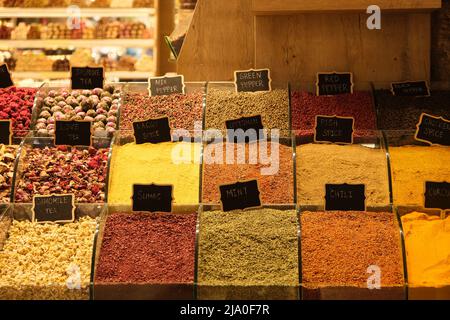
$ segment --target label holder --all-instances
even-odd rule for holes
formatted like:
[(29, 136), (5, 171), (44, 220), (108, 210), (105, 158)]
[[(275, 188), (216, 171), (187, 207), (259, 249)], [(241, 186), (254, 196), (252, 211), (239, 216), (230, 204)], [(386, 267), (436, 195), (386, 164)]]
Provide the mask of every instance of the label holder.
[[(450, 120), (445, 119), (441, 116), (434, 116), (426, 113), (422, 113), (420, 117), (419, 121), (416, 125), (416, 131), (414, 137), (415, 140), (421, 142), (429, 144), (430, 146), (434, 145), (443, 146), (450, 146), (450, 142), (448, 145), (432, 142), (434, 141), (423, 139), (419, 137), (421, 128), (424, 123), (423, 122), (425, 117), (427, 117), (449, 123), (449, 127), (450, 125)], [(450, 137), (447, 138), (450, 139)]]
[[(246, 211), (247, 210), (262, 208), (261, 194), (259, 190), (259, 184), (258, 180), (255, 179), (251, 180), (241, 180), (231, 184), (223, 184), (219, 185), (218, 189), (220, 196), (220, 206), (222, 211), (225, 212), (240, 210)], [(247, 206), (243, 205), (242, 207), (235, 204), (235, 205), (231, 206), (227, 205), (225, 207), (223, 200), (223, 195), (222, 190), (227, 187), (230, 188), (234, 187), (238, 188), (247, 184), (253, 184), (252, 187), (256, 187), (256, 190), (252, 190), (256, 193), (251, 195), (253, 196), (257, 195), (257, 199), (252, 199), (254, 203), (247, 201), (251, 203)]]
[[(316, 75), (316, 84), (315, 82), (316, 88), (316, 95), (319, 96), (330, 96), (342, 94), (353, 94), (354, 92), (354, 86), (353, 73), (351, 72), (341, 72), (334, 71), (330, 72), (317, 72)], [(340, 92), (332, 95), (320, 94), (320, 77), (327, 75), (336, 75), (340, 76), (343, 75), (347, 75), (349, 76), (350, 86), (350, 91), (348, 92)]]
[[(252, 69), (244, 70), (238, 70), (234, 71), (234, 79), (235, 91), (236, 93), (243, 92), (254, 92), (252, 93), (261, 92), (268, 92), (272, 91), (272, 82), (271, 73), (269, 68), (258, 69), (250, 68)], [(265, 90), (254, 90), (256, 91), (248, 90), (240, 90), (239, 87), (240, 79), (238, 79), (238, 75), (241, 73), (256, 73), (258, 72), (267, 73), (267, 79), (263, 78), (263, 82)]]
[[(0, 135), (0, 144), (2, 144), (11, 145), (12, 143), (13, 132), (12, 121), (11, 119), (8, 119), (4, 120), (0, 120), (0, 124), (1, 130)], [(3, 135), (4, 132), (2, 131), (5, 130), (5, 132), (7, 127), (9, 132), (8, 134), (8, 138), (6, 140), (6, 135)], [(8, 143), (3, 143), (3, 142), (7, 142)]]
[[(155, 144), (159, 143), (168, 142), (172, 142), (172, 129), (170, 125), (170, 119), (167, 117), (161, 117), (157, 118), (150, 118), (146, 120), (140, 121), (133, 121), (133, 137), (135, 144), (151, 143)], [(151, 141), (151, 139), (147, 139), (150, 141), (145, 141), (144, 137), (142, 141), (138, 141), (137, 137), (137, 133), (139, 133), (136, 127), (139, 123), (140, 124), (155, 122), (157, 126), (158, 125), (157, 121), (161, 122), (167, 119), (167, 128), (162, 128), (163, 132), (158, 139), (153, 140), (155, 141)]]
[(399, 95), (401, 96), (418, 97), (430, 97), (431, 95), (431, 90), (427, 80), (418, 80), (416, 81), (410, 81), (396, 82), (392, 82), (391, 85), (391, 90), (390, 90), (393, 96), (400, 96), (395, 93), (397, 92), (395, 90), (395, 85), (408, 84), (417, 84), (421, 83), (425, 84), (426, 89), (427, 93), (426, 95)]
[[(103, 67), (101, 66), (96, 66), (92, 67), (88, 66), (82, 67), (75, 67), (71, 66), (70, 71), (70, 76), (71, 74), (70, 81), (72, 90), (81, 90), (86, 89), (91, 90), (97, 88), (104, 88), (105, 82), (105, 71)], [(101, 77), (101, 86), (97, 86), (96, 84), (100, 84), (97, 78), (93, 76), (89, 76), (90, 78), (95, 79), (95, 83), (90, 86), (85, 87), (81, 84), (82, 82), (79, 77), (75, 77), (74, 72), (74, 70), (78, 70), (78, 69), (82, 70), (86, 70), (85, 73), (88, 70), (101, 69), (102, 74)], [(75, 88), (74, 85), (74, 81), (75, 83)], [(81, 83), (76, 83), (79, 82)]]
[[(74, 221), (75, 219), (75, 212), (76, 208), (75, 203), (75, 195), (73, 194), (53, 194), (49, 195), (37, 195), (33, 196), (32, 205), (32, 222), (39, 223), (70, 223)], [(65, 220), (37, 220), (36, 209), (37, 209), (36, 204), (36, 198), (51, 198), (53, 197), (71, 197), (71, 219)]]
[[(334, 116), (316, 115), (315, 120), (314, 134), (314, 138), (313, 139), (314, 143), (327, 143), (345, 145), (350, 145), (354, 143), (355, 122), (355, 121), (354, 117), (348, 117), (333, 115)], [(351, 142), (344, 142), (346, 141), (338, 142), (340, 141), (335, 142), (327, 140), (318, 140), (317, 138), (318, 122), (319, 118), (339, 119), (348, 120), (352, 120), (351, 136), (350, 141)]]
[(4, 63), (0, 65), (0, 75), (1, 73), (0, 80), (0, 88), (7, 88), (15, 85), (14, 84), (12, 78), (8, 65), (5, 63)]
[[(89, 147), (93, 145), (92, 125), (92, 121), (80, 120), (58, 120), (56, 121), (55, 122), (55, 132), (53, 140), (55, 146), (61, 145), (65, 145), (75, 147)], [(63, 122), (68, 123), (70, 122), (75, 123), (89, 123), (90, 130), (88, 131), (90, 132), (89, 137), (90, 135), (89, 142), (90, 140), (89, 145), (85, 144), (76, 144), (72, 145), (72, 144), (59, 143), (57, 137), (58, 139), (57, 133), (58, 123), (65, 123)]]
[[(350, 184), (346, 183), (340, 184), (334, 184), (328, 183), (326, 184), (325, 185), (325, 211), (367, 211), (367, 193), (367, 189), (365, 184)], [(340, 187), (347, 188), (351, 187), (358, 188), (363, 188), (364, 192), (363, 193), (363, 198), (359, 200), (363, 200), (363, 206), (359, 208), (349, 208), (351, 209), (343, 208), (336, 209), (332, 208), (330, 209), (331, 204), (328, 199), (330, 198), (330, 196), (327, 191), (328, 191), (328, 188), (332, 188), (333, 187)], [(350, 205), (353, 207), (359, 207), (353, 203), (353, 204)], [(358, 199), (357, 200), (354, 201), (358, 201)]]
[[(132, 204), (132, 212), (150, 212), (152, 213), (157, 212), (163, 212), (168, 213), (173, 212), (173, 203), (174, 199), (173, 194), (173, 189), (174, 189), (173, 185), (161, 185), (152, 183), (150, 184), (133, 184), (132, 189), (132, 198), (131, 196)], [(150, 189), (154, 188), (156, 190), (152, 192), (158, 192), (158, 188), (164, 191), (170, 188), (170, 205), (166, 208), (163, 204), (159, 204), (159, 208), (157, 208), (156, 204), (151, 204), (147, 203), (144, 207), (142, 204), (138, 204), (135, 198), (137, 195), (135, 193), (139, 191), (138, 188), (145, 189)], [(163, 200), (165, 201), (169, 200), (166, 196)], [(154, 208), (148, 208), (153, 205)]]
[[(162, 96), (166, 95), (177, 94), (186, 94), (186, 86), (184, 78), (184, 75), (179, 75), (169, 76), (165, 75), (167, 76), (153, 77), (149, 77), (148, 80), (148, 88), (147, 86), (148, 93), (150, 97), (162, 95)], [(152, 85), (152, 81), (154, 82), (158, 80), (163, 80), (165, 79), (170, 82), (170, 81), (174, 82), (175, 85), (179, 85), (176, 91), (171, 93), (165, 94), (156, 94), (155, 90), (156, 90), (157, 86)], [(178, 84), (178, 80), (180, 81), (181, 85)]]

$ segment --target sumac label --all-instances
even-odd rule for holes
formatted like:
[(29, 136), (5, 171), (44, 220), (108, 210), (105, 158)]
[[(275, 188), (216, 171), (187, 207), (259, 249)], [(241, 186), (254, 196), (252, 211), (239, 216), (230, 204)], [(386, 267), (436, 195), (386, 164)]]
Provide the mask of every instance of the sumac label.
[(410, 82), (396, 82), (391, 84), (391, 90), (393, 95), (398, 96), (406, 96), (415, 97), (426, 96), (430, 96), (430, 90), (426, 81), (414, 81)]
[(236, 92), (252, 92), (271, 91), (271, 84), (270, 69), (251, 69), (249, 70), (243, 70), (235, 71), (235, 84)]
[(175, 94), (184, 94), (185, 92), (184, 75), (179, 75), (177, 76), (173, 76), (153, 77), (149, 78), (149, 90), (150, 96), (168, 95)]
[(134, 211), (162, 212), (172, 212), (173, 190), (173, 185), (160, 185), (152, 184), (148, 185), (140, 184), (133, 184), (132, 209)]
[(12, 124), (11, 120), (0, 120), (0, 144), (10, 145), (12, 142)]
[(226, 121), (227, 134), (229, 142), (249, 142), (262, 139), (263, 137), (263, 129), (264, 129), (261, 115), (254, 115), (256, 116), (244, 117), (240, 118)]
[(423, 113), (420, 118), (419, 122), (416, 127), (415, 139), (419, 141), (434, 145), (450, 146), (450, 120), (447, 120), (441, 117), (438, 117)]
[(151, 119), (144, 121), (137, 121), (133, 122), (134, 137), (136, 144), (151, 143), (171, 142), (171, 131), (168, 117), (161, 117), (163, 118)]
[(425, 184), (425, 203), (424, 207), (426, 208), (435, 209), (446, 210), (450, 209), (450, 183), (446, 182), (434, 182), (427, 181)]
[(351, 72), (341, 73), (336, 72), (328, 73), (324, 73), (322, 72), (317, 74), (316, 91), (318, 96), (326, 95), (324, 96), (331, 95), (346, 94), (353, 93), (353, 76)]
[(32, 216), (32, 221), (40, 223), (45, 222), (54, 222), (58, 223), (67, 222), (73, 222), (75, 218), (75, 211), (74, 196), (75, 195), (71, 194), (63, 195), (35, 196), (33, 197)]
[(240, 209), (256, 208), (261, 206), (260, 194), (258, 186), (257, 180), (249, 180), (251, 181), (239, 182), (234, 184), (220, 185), (219, 188), (221, 197), (222, 211), (230, 211)]
[(365, 191), (365, 184), (326, 184), (325, 189), (325, 210), (330, 211), (366, 211), (365, 198), (366, 200)]
[(72, 89), (88, 89), (103, 88), (104, 84), (104, 71), (103, 67), (71, 67), (71, 85)]
[(92, 122), (88, 121), (74, 121), (56, 120), (55, 123), (55, 145), (85, 146), (91, 146), (92, 142), (91, 128)]
[(5, 64), (4, 64), (0, 66), (0, 88), (6, 88), (14, 85), (7, 65)]
[(314, 142), (324, 142), (346, 144), (353, 144), (354, 118), (349, 117), (327, 116), (316, 116), (316, 121), (314, 138)]

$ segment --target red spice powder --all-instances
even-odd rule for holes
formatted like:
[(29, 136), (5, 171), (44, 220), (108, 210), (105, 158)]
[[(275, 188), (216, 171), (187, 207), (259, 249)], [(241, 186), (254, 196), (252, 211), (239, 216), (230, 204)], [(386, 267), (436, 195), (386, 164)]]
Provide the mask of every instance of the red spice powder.
[(142, 213), (114, 213), (107, 218), (99, 259), (96, 269), (95, 281), (99, 283), (135, 283), (139, 284), (146, 283), (160, 284), (165, 283), (175, 284), (186, 283), (192, 283), (194, 279), (196, 213), (182, 214), (174, 214), (160, 213), (156, 214)]

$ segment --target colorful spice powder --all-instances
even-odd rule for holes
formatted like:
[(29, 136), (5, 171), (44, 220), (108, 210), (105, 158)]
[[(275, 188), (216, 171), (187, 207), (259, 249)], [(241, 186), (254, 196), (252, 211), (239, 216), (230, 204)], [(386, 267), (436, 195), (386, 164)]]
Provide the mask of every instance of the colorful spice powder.
[(36, 89), (26, 88), (8, 87), (10, 88), (0, 89), (0, 120), (6, 120), (11, 119), (14, 133), (17, 136), (25, 136), (30, 128), (31, 122), (31, 117), (35, 94), (36, 94)]
[(10, 201), (12, 185), (12, 181), (14, 173), (14, 165), (18, 148), (17, 146), (8, 146), (0, 144), (0, 204), (5, 203), (9, 203)]
[(332, 96), (320, 96), (307, 92), (294, 91), (291, 98), (292, 110), (292, 128), (296, 133), (296, 135), (308, 135), (314, 133), (315, 123), (315, 119), (317, 115), (354, 117), (355, 121), (354, 126), (357, 135), (365, 135), (364, 130), (375, 130), (377, 127), (375, 109), (372, 95), (368, 92), (356, 91), (352, 94), (344, 94)]
[(432, 91), (432, 95), (429, 97), (419, 97), (421, 98), (411, 97), (393, 96), (390, 90), (379, 90), (376, 92), (376, 96), (379, 113), (379, 128), (383, 130), (393, 130), (406, 129), (415, 130), (422, 113), (427, 113), (432, 115), (441, 116), (447, 119), (450, 119), (450, 91)]
[(388, 174), (386, 154), (384, 150), (355, 145), (308, 144), (297, 146), (297, 188), (298, 200), (301, 205), (305, 205), (324, 206), (325, 198), (325, 184), (330, 183), (340, 184), (344, 183), (353, 184), (366, 184), (366, 205), (370, 207), (383, 207), (390, 204), (389, 193)]
[(402, 217), (402, 221), (405, 238), (407, 260), (409, 285), (415, 287), (435, 287), (450, 286), (450, 216), (443, 220), (439, 217), (417, 212), (413, 212)]
[(317, 288), (331, 286), (344, 286), (367, 287), (367, 282), (369, 275), (368, 270), (369, 266), (378, 266), (381, 271), (381, 287), (403, 285), (404, 281), (399, 228), (392, 213), (359, 212), (349, 212), (331, 211), (329, 212), (302, 212), (301, 217), (301, 248), (303, 285), (308, 288)]
[(192, 283), (194, 279), (196, 213), (178, 214), (121, 213), (115, 213), (107, 217), (100, 254), (96, 268), (95, 283), (149, 283), (163, 284)]
[(391, 162), (391, 167), (392, 175), (394, 204), (404, 206), (423, 206), (424, 202), (424, 189), (426, 181), (434, 181), (439, 182), (446, 181), (450, 181), (450, 148), (434, 146), (430, 147), (420, 146), (404, 146), (400, 147), (389, 147)]
[(174, 203), (181, 204), (197, 204), (199, 201), (200, 150), (202, 146), (198, 143), (185, 143), (187, 142), (153, 144), (148, 143), (144, 144), (135, 144), (134, 142), (119, 146), (114, 146), (111, 163), (111, 175), (109, 188), (108, 203), (118, 205), (131, 205), (132, 192), (133, 184), (148, 184), (152, 183), (165, 185), (169, 184), (173, 185), (173, 191)]
[(186, 94), (177, 94), (162, 96), (153, 96), (151, 97), (147, 94), (131, 92), (125, 96), (124, 103), (121, 108), (120, 117), (120, 126), (122, 130), (130, 130), (133, 128), (132, 123), (135, 121), (143, 121), (151, 118), (168, 117), (172, 128), (181, 129), (185, 129), (190, 131), (194, 130), (195, 121), (199, 123), (199, 128), (202, 129), (203, 99), (203, 95), (201, 92)]
[(38, 148), (39, 147), (32, 148), (27, 146), (20, 161), (22, 168), (18, 177), (19, 180), (15, 194), (15, 202), (26, 203), (31, 202), (34, 195), (67, 194), (73, 193), (75, 196), (75, 202), (84, 203), (102, 203), (105, 199), (105, 193), (107, 170), (107, 162), (109, 149), (97, 149), (92, 147), (85, 149), (69, 148), (65, 146)]
[[(243, 181), (257, 179), (259, 184), (259, 190), (261, 194), (261, 199), (264, 204), (285, 204), (294, 202), (293, 179), (293, 162), (292, 147), (277, 143), (267, 143), (267, 159), (262, 159), (258, 156), (256, 164), (251, 164), (249, 157), (251, 149), (255, 150), (259, 155), (259, 147), (255, 144), (236, 144), (224, 143), (222, 144), (210, 144), (206, 145), (204, 152), (203, 180), (202, 191), (202, 198), (204, 203), (218, 203), (220, 199), (219, 186), (223, 184), (230, 184), (239, 181)], [(233, 151), (232, 163), (228, 165), (226, 161), (227, 148)], [(237, 160), (239, 154), (245, 154), (245, 163), (239, 164)], [(216, 157), (221, 159), (220, 152), (222, 152), (223, 160), (218, 163), (213, 163), (207, 158), (215, 159)], [(262, 174), (262, 168), (267, 168), (269, 175)]]

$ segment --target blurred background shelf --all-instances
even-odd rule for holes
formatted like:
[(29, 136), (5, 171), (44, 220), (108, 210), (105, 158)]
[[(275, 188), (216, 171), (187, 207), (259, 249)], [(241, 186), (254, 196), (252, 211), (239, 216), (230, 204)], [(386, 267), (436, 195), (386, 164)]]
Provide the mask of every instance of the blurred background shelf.
[[(40, 18), (38, 17), (47, 18), (67, 18), (72, 12), (67, 8), (0, 8), (0, 18)], [(155, 15), (155, 8), (80, 8), (80, 17), (145, 17)]]
[[(52, 80), (57, 79), (63, 79), (71, 77), (69, 72), (52, 71), (32, 72), (22, 72), (18, 71), (12, 73), (14, 79), (20, 80), (23, 79), (48, 79)], [(153, 72), (131, 71), (106, 71), (106, 78), (135, 79), (146, 79), (154, 74)]]
[(153, 48), (155, 41), (152, 39), (45, 39), (47, 40), (41, 39), (36, 40), (0, 40), (0, 49), (8, 49), (12, 48), (16, 49), (31, 48), (44, 48), (48, 49), (55, 48), (69, 48), (73, 47), (82, 48), (105, 47), (125, 47), (134, 48), (132, 47), (141, 48)]

